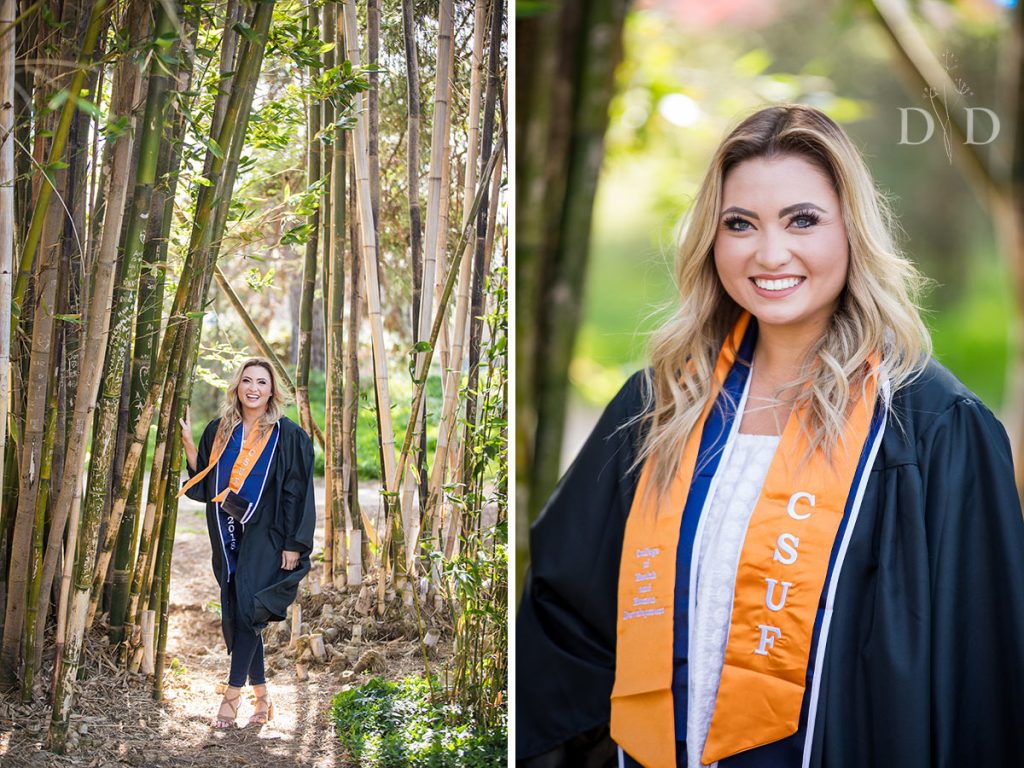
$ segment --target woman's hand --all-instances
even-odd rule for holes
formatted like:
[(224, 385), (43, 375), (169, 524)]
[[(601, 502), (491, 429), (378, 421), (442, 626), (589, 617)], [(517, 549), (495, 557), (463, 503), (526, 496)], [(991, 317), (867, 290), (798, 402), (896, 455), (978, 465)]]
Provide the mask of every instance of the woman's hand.
[(194, 442), (192, 434), (192, 428), (190, 418), (190, 407), (186, 407), (185, 417), (179, 420), (182, 432), (181, 438), (189, 467), (193, 472), (197, 471), (197, 449)]
[(285, 570), (293, 570), (297, 567), (299, 559), (299, 552), (284, 550), (282, 553), (282, 563), (281, 568)]

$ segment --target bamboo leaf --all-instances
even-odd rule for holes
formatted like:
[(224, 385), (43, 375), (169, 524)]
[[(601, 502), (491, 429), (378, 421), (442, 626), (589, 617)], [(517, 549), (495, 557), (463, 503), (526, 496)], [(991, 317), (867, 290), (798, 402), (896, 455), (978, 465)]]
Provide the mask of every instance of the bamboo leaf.
[(66, 89), (62, 89), (53, 95), (47, 103), (47, 107), (51, 112), (61, 108), (67, 100), (69, 96), (69, 91)]
[(77, 108), (88, 114), (95, 119), (100, 119), (101, 115), (99, 108), (86, 98), (78, 97), (76, 104)]
[(208, 137), (205, 141), (206, 146), (213, 155), (219, 159), (223, 159), (225, 156), (222, 149), (214, 138)]
[(130, 118), (127, 116), (119, 116), (109, 120), (103, 131), (107, 138), (115, 139), (125, 134), (130, 129)]
[(179, 38), (178, 34), (172, 31), (160, 35), (155, 38), (153, 42), (158, 46), (165, 48), (170, 48)]
[(307, 223), (299, 225), (290, 229), (281, 237), (280, 244), (284, 245), (295, 244), (303, 244), (307, 242), (314, 228), (313, 225)]
[(252, 44), (259, 44), (259, 37), (255, 31), (247, 23), (239, 21), (233, 26), (233, 30), (237, 32)]

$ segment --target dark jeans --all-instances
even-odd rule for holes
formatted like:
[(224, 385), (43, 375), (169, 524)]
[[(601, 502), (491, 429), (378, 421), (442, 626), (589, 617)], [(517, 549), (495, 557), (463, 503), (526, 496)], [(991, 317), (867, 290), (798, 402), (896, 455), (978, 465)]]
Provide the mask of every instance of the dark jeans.
[[(233, 618), (233, 646), (231, 654), (231, 663), (228, 684), (233, 687), (241, 688), (245, 685), (247, 677), (250, 685), (265, 685), (264, 649), (262, 634), (242, 625), (236, 612)], [(237, 603), (232, 582), (229, 588), (231, 592), (230, 601), (233, 611)]]

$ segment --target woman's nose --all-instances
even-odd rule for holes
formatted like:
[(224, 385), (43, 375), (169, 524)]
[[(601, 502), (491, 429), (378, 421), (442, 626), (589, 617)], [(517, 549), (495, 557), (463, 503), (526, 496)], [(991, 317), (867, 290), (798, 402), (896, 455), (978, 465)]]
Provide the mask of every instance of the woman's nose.
[(757, 263), (769, 270), (776, 270), (788, 263), (792, 258), (792, 254), (789, 249), (784, 237), (773, 235), (769, 233), (762, 238), (757, 248), (756, 257)]

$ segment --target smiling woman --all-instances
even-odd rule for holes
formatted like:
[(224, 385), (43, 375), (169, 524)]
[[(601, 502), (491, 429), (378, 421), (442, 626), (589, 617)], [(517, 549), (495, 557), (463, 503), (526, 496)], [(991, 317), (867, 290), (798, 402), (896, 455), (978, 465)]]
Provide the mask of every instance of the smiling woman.
[(1024, 667), (1024, 529), (1006, 433), (990, 411), (930, 356), (931, 344), (915, 302), (922, 278), (893, 242), (888, 212), (862, 158), (843, 130), (823, 112), (797, 104), (762, 109), (739, 124), (719, 146), (691, 209), (678, 260), (679, 310), (651, 340), (652, 369), (635, 375), (615, 398), (531, 530), (532, 560), (517, 625), (517, 755), (528, 765), (600, 765), (859, 768), (866, 766), (1024, 765)]
[(300, 581), (308, 571), (316, 521), (313, 488), (313, 446), (308, 435), (282, 414), (285, 399), (270, 362), (260, 357), (244, 361), (229, 383), (221, 416), (207, 425), (197, 448), (188, 415), (181, 421), (182, 435), (190, 478), (179, 493), (206, 504), (214, 571), (221, 590), (222, 627), (231, 661), (228, 684), (212, 727), (229, 728), (235, 725), (242, 687), (248, 682), (255, 693), (255, 709), (248, 724), (261, 726), (273, 718), (273, 706), (266, 688), (262, 633), (268, 622), (284, 620), (288, 606), (294, 601)]

